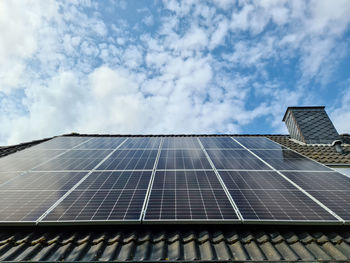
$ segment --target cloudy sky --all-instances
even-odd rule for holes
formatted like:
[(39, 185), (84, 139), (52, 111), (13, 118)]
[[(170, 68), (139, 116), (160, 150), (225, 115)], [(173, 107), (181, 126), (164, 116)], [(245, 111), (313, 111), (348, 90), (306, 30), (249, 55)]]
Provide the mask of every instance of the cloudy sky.
[(350, 133), (350, 0), (285, 1), (281, 0), (251, 1), (218, 0), (212, 1), (196, 0), (112, 1), (0, 0), (0, 145), (12, 144), (70, 132), (89, 133), (135, 134), (166, 133), (287, 133), (282, 119), (286, 106), (311, 105), (325, 105), (339, 133)]

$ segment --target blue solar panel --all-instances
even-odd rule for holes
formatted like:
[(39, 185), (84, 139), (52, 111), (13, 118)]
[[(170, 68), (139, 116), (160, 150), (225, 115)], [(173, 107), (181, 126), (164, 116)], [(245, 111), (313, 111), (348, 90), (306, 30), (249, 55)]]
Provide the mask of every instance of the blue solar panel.
[(108, 222), (121, 221), (140, 221), (142, 210), (151, 177), (151, 172), (129, 172), (125, 171), (123, 172), (93, 172), (73, 191), (50, 212), (43, 220), (43, 222), (63, 222), (68, 221), (74, 223), (93, 221), (104, 221)]
[(45, 142), (39, 144), (35, 146), (33, 146), (33, 148), (38, 149), (70, 149), (88, 141), (92, 137), (76, 137), (78, 136), (68, 137), (65, 136), (61, 137), (57, 137)]
[(201, 148), (196, 137), (167, 137), (163, 138), (163, 143), (162, 148), (165, 149), (199, 149)]
[(161, 139), (162, 138), (156, 137), (131, 137), (119, 148), (122, 149), (158, 149)]
[(299, 170), (322, 171), (332, 171), (327, 167), (307, 158), (293, 151), (289, 150), (253, 150), (253, 152), (276, 169), (277, 170)]
[(155, 177), (144, 219), (146, 221), (179, 221), (202, 220), (200, 221), (220, 220), (239, 221), (238, 217), (235, 212), (230, 202), (218, 180), (214, 172), (210, 171), (157, 171)]
[(211, 169), (211, 166), (206, 157), (204, 152), (200, 149), (162, 149), (160, 155), (159, 161), (158, 162), (157, 169)]
[(211, 149), (206, 150), (212, 161), (216, 169), (222, 169), (245, 170), (271, 170), (271, 168), (265, 164), (255, 156), (246, 150), (231, 150)]
[(122, 137), (95, 137), (97, 138), (93, 138), (82, 144), (75, 147), (75, 149), (112, 149), (112, 150), (118, 147), (121, 143), (127, 139), (128, 138)]
[(204, 148), (209, 149), (241, 149), (244, 148), (232, 139), (233, 138), (227, 137), (200, 137), (200, 140), (204, 147)]
[(72, 170), (86, 170), (88, 171), (93, 169), (97, 165), (106, 157), (113, 151), (111, 150), (71, 150), (37, 167), (32, 170), (39, 171), (49, 171)]
[(117, 150), (96, 169), (100, 170), (152, 170), (156, 159), (157, 154), (157, 150), (141, 149), (143, 150)]
[(283, 172), (284, 175), (307, 191), (310, 194), (338, 215), (347, 222), (350, 222), (350, 178), (346, 176), (336, 172)]
[(250, 149), (286, 149), (285, 147), (264, 137), (234, 137), (235, 141), (236, 140), (247, 148)]

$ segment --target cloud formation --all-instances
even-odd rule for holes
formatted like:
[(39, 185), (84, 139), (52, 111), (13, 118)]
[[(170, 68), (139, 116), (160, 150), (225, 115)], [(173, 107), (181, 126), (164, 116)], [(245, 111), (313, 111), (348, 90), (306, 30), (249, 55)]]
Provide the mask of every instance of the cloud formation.
[(96, 133), (271, 133), (287, 132), (281, 119), (287, 106), (300, 105), (326, 105), (339, 132), (350, 132), (349, 99), (350, 89), (348, 73), (342, 68), (349, 65), (349, 43), (350, 3), (346, 0), (334, 0), (331, 5), (326, 0), (310, 1), (229, 1), (225, 0), (207, 1), (192, 0), (188, 1), (166, 0), (162, 2), (155, 1), (152, 6), (138, 1), (136, 6), (127, 1), (114, 1), (110, 3), (78, 0), (66, 2), (55, 0), (28, 1), (5, 0), (0, 2), (0, 124), (0, 146), (69, 132)]

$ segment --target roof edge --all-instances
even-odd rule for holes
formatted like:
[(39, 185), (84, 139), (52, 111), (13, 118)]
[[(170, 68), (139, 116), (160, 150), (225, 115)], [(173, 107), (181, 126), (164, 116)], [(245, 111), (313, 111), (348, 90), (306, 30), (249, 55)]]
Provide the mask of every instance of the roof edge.
[(287, 108), (282, 120), (284, 123), (287, 114), (289, 110), (298, 109), (325, 109), (325, 106), (291, 106)]

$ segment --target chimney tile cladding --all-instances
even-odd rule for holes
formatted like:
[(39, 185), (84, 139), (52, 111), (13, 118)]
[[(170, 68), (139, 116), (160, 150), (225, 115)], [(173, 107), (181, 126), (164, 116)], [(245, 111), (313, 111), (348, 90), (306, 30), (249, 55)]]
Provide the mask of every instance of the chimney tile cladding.
[(292, 138), (303, 142), (309, 144), (330, 144), (335, 140), (339, 139), (339, 135), (334, 126), (323, 107), (288, 107), (285, 115), (283, 119), (285, 122), (291, 137)]

